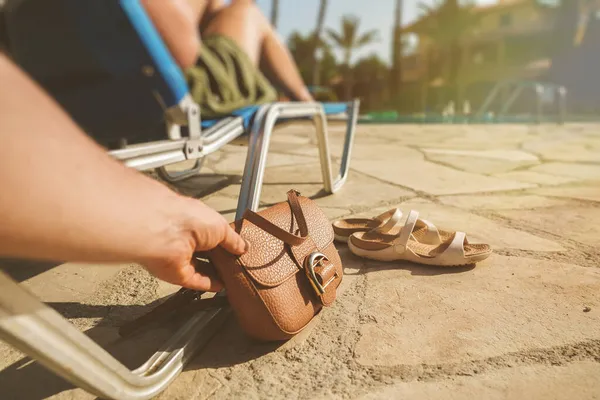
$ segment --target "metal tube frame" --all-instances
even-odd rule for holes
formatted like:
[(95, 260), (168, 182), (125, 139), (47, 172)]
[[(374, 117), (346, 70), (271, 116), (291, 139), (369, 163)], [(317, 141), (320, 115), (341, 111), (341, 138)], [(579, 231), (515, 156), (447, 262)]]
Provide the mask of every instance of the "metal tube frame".
[(199, 348), (210, 339), (210, 335), (201, 335), (210, 322), (213, 329), (224, 321), (228, 313), (220, 309), (199, 312), (192, 316), (178, 332), (157, 352), (145, 363), (136, 370), (131, 371), (51, 308), (42, 303), (5, 274), (0, 271), (0, 338), (35, 359), (58, 375), (89, 392), (102, 398), (125, 400), (149, 399), (164, 390), (177, 376), (182, 370), (184, 365)]
[[(149, 399), (164, 390), (182, 370), (187, 361), (210, 339), (211, 335), (225, 320), (229, 314), (229, 308), (200, 311), (192, 316), (152, 357), (136, 370), (131, 371), (54, 310), (44, 304), (0, 270), (0, 338), (41, 363), (55, 373), (79, 387), (102, 398), (125, 400), (136, 400)], [(348, 121), (339, 175), (332, 180), (327, 131), (327, 121), (322, 105), (317, 103), (280, 103), (264, 106), (257, 113), (252, 130), (238, 207), (238, 214), (247, 208), (257, 209), (259, 200), (270, 139), (275, 124), (279, 118), (315, 118), (322, 173), (325, 190), (330, 193), (337, 191), (346, 181), (360, 102), (356, 101), (348, 105)], [(189, 142), (198, 138), (188, 138), (135, 146), (111, 152), (113, 156), (128, 165), (141, 170), (187, 159)], [(200, 158), (215, 151), (244, 132), (242, 121), (238, 118), (231, 118), (220, 123), (202, 134), (202, 147), (194, 157)]]
[(276, 122), (280, 119), (312, 117), (315, 122), (324, 190), (328, 193), (335, 193), (343, 186), (347, 179), (352, 148), (355, 134), (359, 105), (359, 100), (348, 103), (347, 114), (347, 125), (339, 173), (334, 181), (331, 172), (331, 161), (328, 138), (327, 119), (322, 104), (318, 103), (275, 103), (263, 106), (256, 114), (250, 133), (248, 152), (241, 185), (238, 206), (236, 212), (236, 219), (241, 218), (246, 209), (256, 211), (259, 206), (261, 192), (270, 141)]
[[(238, 117), (231, 117), (220, 121), (214, 126), (202, 132), (201, 138), (184, 138), (147, 143), (136, 145), (131, 145), (123, 149), (113, 150), (109, 152), (109, 154), (129, 167), (142, 171), (163, 167), (170, 164), (192, 159), (201, 159), (210, 154), (219, 150), (224, 145), (245, 133), (242, 119)], [(192, 147), (190, 143), (200, 143), (196, 147)]]

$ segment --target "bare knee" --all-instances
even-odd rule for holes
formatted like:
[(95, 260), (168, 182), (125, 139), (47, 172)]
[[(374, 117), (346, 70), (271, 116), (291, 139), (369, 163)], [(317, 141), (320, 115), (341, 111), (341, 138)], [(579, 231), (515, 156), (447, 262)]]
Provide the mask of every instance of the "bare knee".
[(202, 35), (220, 34), (228, 37), (236, 42), (248, 55), (254, 64), (258, 65), (262, 44), (265, 37), (272, 29), (268, 21), (256, 5), (253, 0), (233, 0), (230, 4), (214, 14), (206, 26), (202, 30)]
[(231, 9), (236, 12), (237, 16), (243, 16), (246, 21), (250, 21), (258, 27), (264, 28), (265, 25), (271, 26), (269, 22), (260, 9), (256, 4), (254, 0), (232, 0), (229, 6), (225, 7)]

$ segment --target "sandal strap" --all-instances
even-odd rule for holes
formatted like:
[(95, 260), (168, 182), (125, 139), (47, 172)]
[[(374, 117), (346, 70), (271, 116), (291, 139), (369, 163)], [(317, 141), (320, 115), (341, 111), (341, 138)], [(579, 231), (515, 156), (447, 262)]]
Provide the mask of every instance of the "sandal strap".
[[(380, 222), (379, 226), (372, 229), (371, 232), (382, 234), (388, 234), (400, 224), (403, 216), (402, 210), (398, 209), (389, 210), (373, 219)], [(417, 218), (415, 227), (426, 227), (425, 234), (425, 239), (427, 243), (436, 244), (441, 244), (442, 242), (439, 231), (435, 225), (429, 221)], [(418, 214), (416, 211), (410, 211)], [(413, 226), (411, 233), (414, 228)]]
[(468, 243), (466, 239), (466, 233), (457, 231), (454, 236), (451, 242), (448, 246), (438, 257), (442, 257), (446, 260), (452, 260), (452, 262), (456, 262), (457, 264), (464, 263), (465, 255), (465, 251), (464, 247), (465, 243)]
[(377, 227), (372, 229), (371, 232), (381, 233), (386, 234), (396, 226), (401, 221), (403, 214), (400, 209), (396, 208), (385, 213), (375, 218), (376, 220), (381, 221), (379, 218), (383, 216), (388, 220), (381, 224)]
[(380, 223), (380, 225), (382, 225), (388, 221), (394, 214), (394, 213), (399, 210), (397, 208), (395, 209), (391, 209), (373, 218), (373, 220), (374, 220)]
[(400, 254), (405, 252), (412, 233), (418, 220), (419, 213), (415, 210), (411, 210), (408, 215), (406, 219), (405, 223), (398, 236), (393, 242), (394, 250)]
[(425, 242), (432, 244), (441, 244), (442, 242), (441, 237), (439, 231), (435, 225), (429, 221), (424, 219), (419, 219), (417, 223), (418, 226), (425, 226), (426, 230), (424, 236)]

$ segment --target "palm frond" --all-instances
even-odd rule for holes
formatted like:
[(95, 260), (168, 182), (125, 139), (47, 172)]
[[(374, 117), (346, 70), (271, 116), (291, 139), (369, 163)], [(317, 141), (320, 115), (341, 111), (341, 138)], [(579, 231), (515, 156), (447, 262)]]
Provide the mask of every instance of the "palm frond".
[(360, 34), (359, 30), (360, 24), (360, 19), (353, 15), (344, 15), (341, 19), (341, 30), (338, 32), (327, 28), (327, 35), (332, 42), (341, 50), (343, 55), (343, 64), (348, 68), (351, 61), (353, 50), (373, 42), (377, 39), (377, 32), (373, 30), (366, 33)]
[(338, 33), (331, 29), (327, 29), (326, 34), (327, 32), (327, 36), (334, 42), (334, 44), (341, 47), (344, 43), (344, 41), (341, 35), (338, 34)]
[(355, 47), (361, 47), (368, 44), (375, 42), (379, 40), (379, 36), (378, 31), (372, 30), (363, 34), (356, 40)]
[(342, 36), (344, 39), (346, 47), (352, 47), (356, 39), (357, 34), (359, 27), (359, 19), (352, 15), (346, 15), (342, 17)]

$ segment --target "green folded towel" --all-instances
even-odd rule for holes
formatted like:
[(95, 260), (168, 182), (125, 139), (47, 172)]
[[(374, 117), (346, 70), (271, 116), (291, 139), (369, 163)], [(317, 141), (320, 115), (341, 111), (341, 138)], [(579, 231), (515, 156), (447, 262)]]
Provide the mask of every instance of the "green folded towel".
[(200, 105), (202, 118), (211, 119), (225, 116), (236, 110), (247, 106), (256, 105), (272, 102), (277, 99), (277, 92), (266, 78), (251, 61), (245, 52), (234, 42), (230, 38), (220, 35), (213, 35), (202, 39), (202, 45), (196, 65), (186, 71), (188, 81), (193, 99)]

